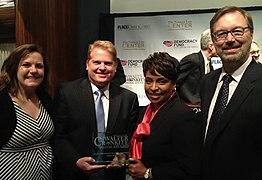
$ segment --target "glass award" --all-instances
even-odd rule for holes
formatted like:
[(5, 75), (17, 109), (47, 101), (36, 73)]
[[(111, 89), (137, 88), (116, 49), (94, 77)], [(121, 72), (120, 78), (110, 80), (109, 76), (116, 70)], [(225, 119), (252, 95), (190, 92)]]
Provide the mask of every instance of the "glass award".
[(129, 136), (126, 134), (115, 134), (103, 133), (99, 133), (95, 136), (93, 136), (93, 150), (92, 157), (97, 161), (93, 164), (101, 164), (105, 165), (110, 164), (122, 166), (126, 166), (126, 160), (128, 159), (129, 147)]

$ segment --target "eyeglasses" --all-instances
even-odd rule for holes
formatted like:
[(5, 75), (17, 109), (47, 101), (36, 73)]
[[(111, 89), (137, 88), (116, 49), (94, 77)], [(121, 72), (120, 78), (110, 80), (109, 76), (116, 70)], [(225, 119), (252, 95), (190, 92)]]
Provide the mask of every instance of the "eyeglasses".
[(245, 32), (246, 29), (252, 29), (250, 30), (254, 29), (250, 27), (238, 27), (231, 30), (227, 31), (226, 30), (222, 30), (212, 33), (214, 38), (217, 40), (223, 40), (227, 38), (229, 32), (230, 33), (236, 38), (239, 38), (243, 36)]

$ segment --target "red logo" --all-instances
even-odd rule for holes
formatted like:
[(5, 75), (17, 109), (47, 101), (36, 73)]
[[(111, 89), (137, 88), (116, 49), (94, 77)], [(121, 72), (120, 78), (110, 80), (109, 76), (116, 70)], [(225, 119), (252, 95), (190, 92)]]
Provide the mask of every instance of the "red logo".
[(120, 60), (122, 66), (125, 66), (127, 64), (127, 60)]
[(173, 41), (164, 41), (163, 44), (168, 47), (171, 47), (173, 45)]

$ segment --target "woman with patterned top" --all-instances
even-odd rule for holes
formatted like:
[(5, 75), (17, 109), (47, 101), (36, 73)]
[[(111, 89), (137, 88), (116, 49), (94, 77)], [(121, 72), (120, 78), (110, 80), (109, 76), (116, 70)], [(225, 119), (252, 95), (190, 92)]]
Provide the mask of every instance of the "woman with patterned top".
[(41, 48), (33, 44), (26, 44), (18, 47), (7, 57), (1, 69), (0, 82), (0, 112), (1, 116), (0, 121), (0, 180), (21, 179), (35, 179), (33, 180), (42, 179), (47, 180), (52, 178), (52, 150), (49, 142), (54, 130), (53, 123), (51, 117), (51, 98), (46, 92), (48, 81), (47, 77), (48, 73), (45, 56), (42, 51)]

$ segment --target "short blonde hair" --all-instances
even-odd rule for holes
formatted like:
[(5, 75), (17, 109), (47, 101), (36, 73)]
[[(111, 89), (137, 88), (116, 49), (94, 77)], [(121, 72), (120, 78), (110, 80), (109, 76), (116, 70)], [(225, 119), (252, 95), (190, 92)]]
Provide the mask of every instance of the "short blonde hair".
[(95, 48), (99, 48), (104, 50), (110, 53), (114, 61), (117, 62), (117, 54), (116, 49), (112, 42), (108, 41), (100, 40), (95, 41), (93, 44), (91, 44), (89, 45), (87, 58), (88, 62), (91, 58), (91, 54), (92, 52)]

